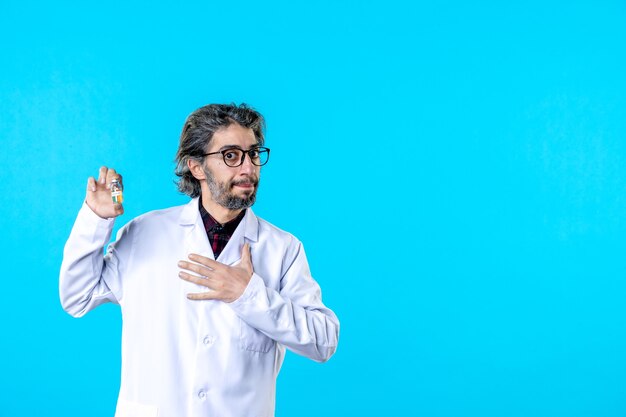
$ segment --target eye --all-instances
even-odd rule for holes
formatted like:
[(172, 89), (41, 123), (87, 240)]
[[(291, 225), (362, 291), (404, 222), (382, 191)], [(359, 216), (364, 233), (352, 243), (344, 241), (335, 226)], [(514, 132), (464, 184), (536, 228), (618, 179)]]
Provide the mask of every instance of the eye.
[(259, 150), (257, 149), (252, 149), (248, 151), (248, 154), (251, 159), (255, 159), (259, 158)]
[(224, 155), (224, 159), (228, 161), (234, 161), (238, 159), (239, 155), (235, 150), (231, 150), (229, 151), (225, 151), (223, 155)]

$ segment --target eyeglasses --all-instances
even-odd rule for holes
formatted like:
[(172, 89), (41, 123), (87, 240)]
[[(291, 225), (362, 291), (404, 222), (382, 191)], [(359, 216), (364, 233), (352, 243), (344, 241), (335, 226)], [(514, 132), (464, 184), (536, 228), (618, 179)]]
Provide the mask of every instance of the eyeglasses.
[(252, 164), (256, 166), (264, 166), (269, 160), (270, 149), (263, 147), (256, 147), (246, 151), (238, 148), (232, 148), (216, 152), (208, 153), (204, 154), (204, 156), (208, 156), (218, 154), (222, 154), (223, 159), (225, 164), (230, 167), (237, 167), (242, 165), (247, 154)]

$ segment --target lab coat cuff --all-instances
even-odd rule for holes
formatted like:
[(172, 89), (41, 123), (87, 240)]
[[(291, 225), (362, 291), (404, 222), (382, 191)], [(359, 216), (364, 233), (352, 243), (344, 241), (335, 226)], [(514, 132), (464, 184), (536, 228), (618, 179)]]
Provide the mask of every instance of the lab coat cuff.
[(260, 276), (255, 273), (254, 272), (251, 278), (243, 293), (241, 294), (239, 298), (230, 303), (230, 305), (236, 312), (240, 308), (242, 308), (246, 305), (254, 302), (259, 292), (265, 290), (265, 284), (263, 280)]
[(98, 241), (108, 241), (112, 232), (114, 219), (103, 219), (93, 212), (86, 203), (83, 203), (75, 222), (74, 230), (79, 230), (81, 234), (91, 241), (93, 240)]
[(94, 225), (98, 228), (110, 228), (114, 222), (115, 218), (110, 218), (104, 219), (99, 216), (84, 202), (79, 212), (78, 219), (80, 219), (86, 224)]

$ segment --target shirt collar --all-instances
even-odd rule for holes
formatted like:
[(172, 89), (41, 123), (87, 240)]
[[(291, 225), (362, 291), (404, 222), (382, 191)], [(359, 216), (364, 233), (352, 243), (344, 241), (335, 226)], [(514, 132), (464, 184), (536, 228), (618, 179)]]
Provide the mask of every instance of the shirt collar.
[(235, 218), (226, 223), (221, 224), (211, 216), (211, 214), (203, 207), (201, 197), (198, 200), (199, 209), (201, 217), (207, 233), (211, 231), (218, 233), (224, 233), (230, 236), (233, 234), (239, 224), (246, 214), (246, 209), (242, 210), (240, 214)]
[[(179, 217), (179, 225), (186, 227), (191, 227), (196, 226), (204, 227), (200, 214), (199, 205), (199, 197), (194, 197), (186, 204), (180, 207), (181, 209)], [(254, 213), (252, 208), (250, 208), (245, 210), (246, 213), (242, 221), (243, 222), (242, 226), (244, 229), (244, 237), (253, 242), (257, 242), (259, 238), (259, 220)]]

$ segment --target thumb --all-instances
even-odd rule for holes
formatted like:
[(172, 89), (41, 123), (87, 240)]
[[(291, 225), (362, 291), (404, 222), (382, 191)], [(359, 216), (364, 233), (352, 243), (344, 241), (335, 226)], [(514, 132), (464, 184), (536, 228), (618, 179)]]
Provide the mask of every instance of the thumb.
[(241, 255), (242, 264), (246, 265), (250, 267), (250, 270), (252, 270), (251, 250), (250, 247), (249, 243), (246, 242), (243, 246), (242, 251), (242, 257)]

